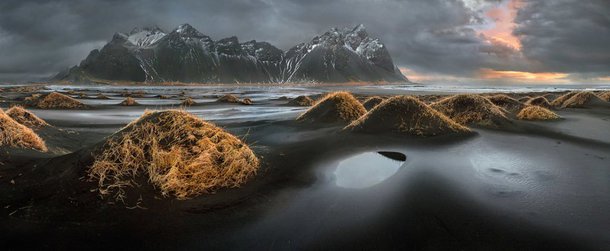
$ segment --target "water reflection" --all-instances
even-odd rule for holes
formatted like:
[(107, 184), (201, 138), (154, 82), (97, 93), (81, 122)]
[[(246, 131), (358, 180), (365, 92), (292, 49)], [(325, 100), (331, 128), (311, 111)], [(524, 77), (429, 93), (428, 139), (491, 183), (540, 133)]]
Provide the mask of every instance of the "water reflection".
[(340, 187), (351, 188), (366, 188), (380, 183), (395, 174), (407, 158), (404, 154), (396, 152), (384, 152), (368, 152), (356, 155), (341, 161), (335, 171), (336, 185)]

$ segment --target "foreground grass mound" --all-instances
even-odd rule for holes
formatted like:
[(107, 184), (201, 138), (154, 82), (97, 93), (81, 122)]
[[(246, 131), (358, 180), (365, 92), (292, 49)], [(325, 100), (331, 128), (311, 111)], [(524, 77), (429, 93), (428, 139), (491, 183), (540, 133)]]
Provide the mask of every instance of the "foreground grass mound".
[(300, 96), (299, 96), (293, 99), (288, 102), (288, 105), (293, 106), (311, 106), (314, 104), (314, 100), (307, 96), (302, 96), (304, 95)]
[(384, 101), (375, 107), (365, 115), (364, 115), (343, 129), (357, 132), (376, 133), (385, 133), (390, 132), (410, 135), (423, 136), (429, 136), (442, 135), (456, 133), (469, 133), (469, 129), (459, 124), (415, 98), (407, 96), (396, 96)]
[(552, 106), (551, 104), (546, 97), (542, 96), (540, 96), (532, 98), (525, 102), (525, 105), (530, 106), (537, 106), (547, 108), (551, 108)]
[(521, 110), (525, 105), (521, 102), (507, 95), (503, 94), (499, 94), (487, 97), (492, 103), (507, 110), (515, 112)]
[(125, 195), (124, 188), (138, 186), (137, 179), (142, 176), (165, 196), (174, 196), (180, 200), (211, 192), (220, 188), (229, 188), (238, 187), (256, 174), (260, 162), (250, 148), (241, 140), (218, 127), (184, 111), (178, 110), (147, 112), (108, 139), (100, 150), (94, 154), (94, 162), (89, 171), (90, 178), (98, 182), (101, 195), (110, 195), (121, 201)]
[(14, 106), (7, 110), (5, 113), (18, 123), (35, 130), (45, 126), (49, 125), (48, 123), (29, 111), (20, 106)]
[(54, 92), (45, 96), (32, 99), (31, 101), (32, 103), (31, 105), (37, 108), (44, 109), (77, 109), (88, 108), (83, 103), (73, 98), (63, 94)]
[(357, 119), (366, 113), (366, 110), (360, 102), (351, 94), (347, 92), (335, 92), (328, 94), (320, 100), (313, 106), (297, 118), (298, 121), (309, 122), (336, 123), (342, 123), (346, 124)]
[(431, 107), (448, 116), (455, 121), (463, 125), (475, 124), (485, 126), (497, 127), (508, 122), (509, 121), (504, 112), (503, 109), (495, 105), (488, 99), (479, 95), (469, 94), (463, 94), (461, 95), (457, 95), (446, 98), (432, 104)]
[(551, 102), (551, 105), (555, 107), (560, 107), (564, 104), (563, 103), (576, 94), (578, 93), (573, 91), (558, 97)]
[(588, 106), (592, 106), (605, 104), (606, 102), (592, 92), (587, 91), (585, 92), (579, 92), (573, 95), (568, 99), (560, 106), (563, 108), (582, 108)]
[(364, 106), (366, 110), (370, 110), (379, 104), (384, 101), (384, 99), (378, 96), (372, 96), (374, 97), (370, 97), (365, 100), (364, 99), (363, 106)]
[(124, 99), (120, 104), (120, 105), (125, 106), (136, 106), (140, 104), (135, 100), (135, 99), (131, 97), (128, 97)]
[(10, 147), (19, 148), (32, 149), (44, 152), (48, 150), (46, 145), (44, 141), (31, 129), (19, 123), (13, 119), (3, 111), (0, 108), (0, 147)]
[(535, 106), (531, 105), (533, 106), (528, 106), (523, 109), (517, 114), (517, 118), (521, 120), (553, 120), (558, 119), (561, 117), (560, 116), (546, 108), (538, 106)]

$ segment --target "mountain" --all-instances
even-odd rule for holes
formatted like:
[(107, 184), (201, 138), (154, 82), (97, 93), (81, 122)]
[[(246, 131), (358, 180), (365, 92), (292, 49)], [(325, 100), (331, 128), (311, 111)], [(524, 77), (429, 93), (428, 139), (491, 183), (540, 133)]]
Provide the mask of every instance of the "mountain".
[(251, 41), (240, 43), (237, 37), (230, 37), (215, 41), (208, 36), (203, 34), (188, 24), (182, 24), (168, 34), (158, 27), (135, 28), (128, 34), (118, 33), (100, 50), (94, 50), (78, 65), (56, 75), (56, 80), (91, 80), (95, 79), (149, 82), (177, 81), (184, 82), (298, 82), (307, 81), (330, 82), (371, 81), (386, 81), (390, 82), (407, 81), (394, 64), (385, 46), (377, 39), (370, 37), (362, 24), (350, 29), (342, 29), (334, 28), (320, 36), (316, 36), (310, 42), (298, 44), (285, 52), (266, 42)]

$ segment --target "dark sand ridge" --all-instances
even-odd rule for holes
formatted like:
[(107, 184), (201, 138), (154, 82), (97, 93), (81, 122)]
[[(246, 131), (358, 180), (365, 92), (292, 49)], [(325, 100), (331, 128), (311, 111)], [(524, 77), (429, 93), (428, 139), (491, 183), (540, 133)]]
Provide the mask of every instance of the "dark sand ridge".
[(579, 92), (573, 95), (562, 103), (561, 108), (580, 108), (592, 106), (606, 106), (609, 104), (592, 92), (585, 91), (587, 92)]
[(379, 96), (374, 96), (372, 97), (367, 98), (363, 101), (363, 105), (367, 111), (372, 109), (379, 104), (385, 100)]
[(549, 102), (546, 97), (542, 96), (540, 96), (532, 98), (525, 102), (525, 106), (526, 105), (538, 106), (546, 108), (551, 108), (552, 106)]
[(44, 152), (48, 150), (46, 145), (44, 141), (31, 129), (26, 126), (19, 123), (13, 119), (3, 111), (0, 108), (0, 147), (11, 147), (18, 148), (33, 149)]
[(294, 106), (312, 106), (315, 102), (314, 100), (307, 96), (301, 95), (289, 101), (288, 101), (287, 105)]
[(463, 125), (476, 125), (488, 127), (504, 127), (512, 122), (507, 118), (503, 109), (495, 105), (488, 99), (479, 95), (469, 94), (462, 94), (445, 98), (430, 105), (433, 108), (446, 115), (453, 120)]
[(495, 95), (486, 97), (492, 102), (492, 103), (496, 105), (505, 109), (506, 110), (514, 113), (519, 111), (525, 107), (525, 105), (521, 102), (507, 95), (503, 94), (497, 94)]
[(530, 105), (521, 110), (517, 115), (517, 118), (521, 120), (555, 120), (560, 118), (560, 116), (546, 108), (540, 106), (534, 105)]
[(14, 106), (6, 111), (6, 114), (19, 123), (28, 127), (34, 130), (36, 130), (49, 125), (48, 123), (29, 111), (20, 106)]
[(118, 105), (125, 106), (133, 106), (140, 105), (134, 98), (127, 96), (129, 97), (127, 97)]
[(34, 107), (42, 109), (83, 109), (88, 107), (79, 101), (73, 98), (63, 94), (57, 92), (53, 92), (46, 95), (40, 96), (34, 95), (29, 99), (25, 99), (25, 104), (28, 106)]
[(347, 92), (334, 92), (328, 94), (318, 101), (310, 108), (298, 117), (296, 121), (314, 123), (336, 123), (347, 124), (359, 118), (366, 113), (366, 110), (360, 102), (351, 94)]
[(461, 134), (470, 133), (469, 129), (459, 124), (415, 98), (408, 96), (397, 96), (388, 99), (376, 106), (370, 111), (344, 128), (347, 131), (373, 133), (394, 133), (418, 136), (432, 136), (450, 134)]
[(142, 175), (165, 196), (174, 196), (180, 200), (215, 191), (220, 188), (231, 188), (238, 187), (256, 174), (260, 162), (250, 148), (239, 139), (212, 124), (181, 110), (169, 110), (160, 112), (147, 112), (120, 131), (111, 136), (94, 155), (94, 161), (89, 171), (89, 178), (98, 182), (100, 195), (123, 200), (125, 195), (125, 188), (138, 186), (138, 176)]

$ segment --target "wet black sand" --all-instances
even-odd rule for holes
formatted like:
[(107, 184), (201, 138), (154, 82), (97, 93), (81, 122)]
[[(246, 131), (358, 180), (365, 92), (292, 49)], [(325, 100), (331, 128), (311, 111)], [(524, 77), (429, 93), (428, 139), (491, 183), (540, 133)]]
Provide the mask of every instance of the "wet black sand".
[[(418, 139), (391, 135), (340, 134), (337, 126), (305, 125), (292, 122), (297, 113), (283, 114), (269, 118), (236, 118), (216, 121), (229, 131), (244, 138), (263, 161), (259, 175), (241, 188), (223, 190), (187, 201), (159, 198), (156, 192), (146, 185), (132, 192), (127, 206), (110, 204), (91, 191), (96, 185), (86, 181), (86, 166), (91, 161), (90, 150), (105, 137), (123, 125), (121, 121), (93, 124), (66, 119), (48, 120), (57, 127), (41, 133), (50, 145), (60, 150), (46, 154), (22, 150), (2, 149), (0, 172), (0, 230), (3, 234), (0, 245), (6, 249), (116, 249), (309, 250), (314, 249), (443, 250), (607, 250), (610, 245), (610, 156), (610, 108), (558, 110), (565, 119), (554, 122), (516, 122), (513, 127), (501, 130), (475, 128), (476, 135)], [(378, 185), (362, 189), (349, 189), (336, 186), (331, 172), (340, 160), (366, 151), (394, 151), (406, 154), (408, 158), (396, 174)], [(278, 106), (283, 103), (271, 100), (259, 102), (263, 106)], [(102, 111), (122, 108), (113, 107)]]

